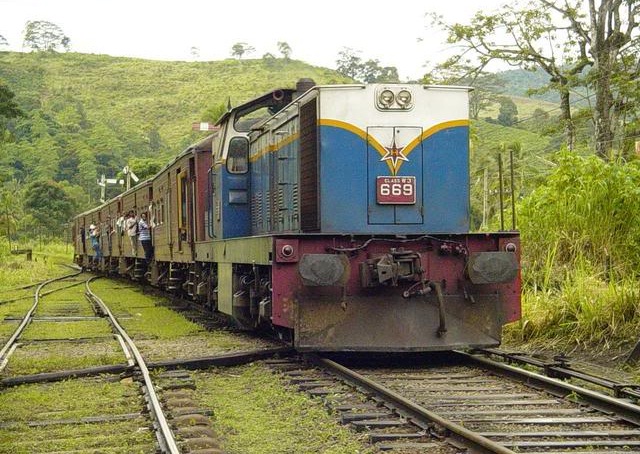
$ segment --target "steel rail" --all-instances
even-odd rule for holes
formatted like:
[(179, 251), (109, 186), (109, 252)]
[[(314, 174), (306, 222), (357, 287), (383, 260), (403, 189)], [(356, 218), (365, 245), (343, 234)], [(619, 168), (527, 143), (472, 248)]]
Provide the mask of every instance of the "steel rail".
[(495, 442), (441, 416), (409, 400), (388, 388), (353, 371), (331, 360), (313, 355), (306, 356), (312, 362), (342, 377), (353, 384), (377, 395), (416, 422), (418, 426), (424, 427), (419, 422), (429, 422), (445, 428), (450, 432), (450, 437), (469, 448), (475, 453), (515, 454), (513, 451)]
[(574, 378), (603, 387), (612, 391), (615, 397), (626, 397), (638, 400), (640, 397), (640, 384), (621, 382), (596, 375), (590, 373), (577, 370), (569, 366), (570, 358), (554, 358), (554, 362), (550, 362), (530, 357), (524, 354), (516, 353), (511, 353), (492, 348), (474, 350), (474, 352), (482, 353), (489, 356), (496, 356), (501, 358), (508, 362), (520, 363), (539, 367), (545, 375), (554, 378)]
[[(228, 367), (246, 364), (257, 361), (278, 357), (282, 358), (294, 355), (296, 351), (290, 347), (278, 347), (280, 348), (264, 349), (241, 352), (237, 352), (205, 357), (175, 359), (147, 363), (148, 370), (160, 369), (165, 370), (185, 369), (190, 370), (200, 370), (215, 367)], [(128, 364), (116, 364), (85, 368), (10, 377), (0, 380), (0, 388), (15, 386), (28, 383), (39, 383), (60, 381), (71, 378), (86, 377), (104, 374), (112, 374), (131, 373), (134, 367)]]
[(171, 454), (180, 454), (180, 451), (166, 419), (153, 385), (147, 366), (142, 356), (133, 341), (126, 332), (120, 325), (115, 317), (103, 301), (94, 293), (90, 290), (90, 282), (98, 277), (90, 278), (86, 283), (86, 295), (99, 306), (126, 343), (127, 347), (133, 355), (138, 368), (139, 368), (144, 380), (144, 389), (148, 398), (148, 405), (152, 415), (159, 428), (156, 432), (159, 436), (159, 442), (162, 450)]
[(31, 321), (34, 313), (39, 303), (40, 292), (43, 287), (53, 282), (59, 281), (73, 277), (74, 277), (82, 273), (82, 270), (72, 274), (50, 279), (40, 283), (36, 289), (34, 295), (34, 302), (20, 324), (0, 351), (0, 363), (4, 362), (5, 356), (12, 346), (22, 333)]
[(567, 383), (557, 379), (498, 362), (462, 351), (454, 351), (454, 353), (470, 362), (474, 363), (485, 369), (491, 370), (497, 373), (517, 380), (531, 386), (535, 386), (559, 397), (565, 398), (570, 395), (576, 396), (583, 402), (587, 403), (594, 408), (603, 412), (615, 414), (622, 419), (635, 425), (640, 425), (640, 406), (631, 403), (627, 400), (613, 397), (591, 390)]
[[(65, 289), (84, 284), (84, 282), (76, 282), (66, 286), (43, 292), (40, 293), (40, 296), (45, 296)], [(30, 295), (25, 295), (27, 296), (13, 298), (13, 299), (6, 300), (2, 300), (0, 301), (0, 305), (6, 304), (12, 302), (18, 301), (24, 299), (30, 298)], [(33, 287), (38, 285), (40, 284), (35, 284), (30, 287)]]

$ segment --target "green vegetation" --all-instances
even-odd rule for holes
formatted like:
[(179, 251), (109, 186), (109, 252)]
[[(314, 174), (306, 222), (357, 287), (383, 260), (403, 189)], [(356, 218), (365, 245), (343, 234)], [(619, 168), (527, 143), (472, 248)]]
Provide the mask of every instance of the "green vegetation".
[(6, 376), (23, 375), (86, 368), (105, 365), (124, 364), (126, 360), (118, 341), (114, 339), (110, 341), (96, 340), (77, 342), (58, 341), (54, 342), (40, 342), (21, 345), (13, 354), (2, 373)]
[(182, 336), (187, 336), (202, 332), (204, 329), (194, 323), (187, 320), (182, 316), (166, 307), (159, 305), (159, 303), (166, 302), (164, 297), (153, 297), (144, 294), (140, 289), (126, 285), (114, 287), (114, 281), (103, 279), (91, 283), (91, 290), (100, 297), (116, 317), (129, 314), (130, 318), (121, 317), (118, 321), (132, 338), (144, 338), (175, 339)]
[[(87, 450), (104, 452), (155, 453), (154, 435), (143, 416), (120, 421), (78, 424), (55, 424), (55, 422), (100, 416), (115, 416), (139, 413), (145, 405), (138, 393), (138, 385), (130, 380), (124, 380), (120, 382), (107, 382), (100, 379), (81, 379), (48, 384), (26, 385), (5, 389), (0, 395), (0, 454), (26, 454), (50, 452), (74, 452)], [(54, 424), (37, 426), (28, 426), (32, 422), (50, 422)]]
[(637, 277), (640, 273), (640, 161), (625, 162), (621, 160), (606, 162), (594, 156), (581, 157), (573, 153), (561, 152), (554, 159), (555, 169), (546, 181), (521, 203), (519, 213), (523, 247), (523, 275), (525, 283), (523, 320), (514, 326), (510, 332), (511, 340), (544, 342), (554, 340), (564, 345), (619, 346), (636, 340), (640, 319), (637, 303), (640, 293)]
[(72, 263), (72, 250), (69, 245), (59, 242), (50, 242), (44, 245), (29, 243), (21, 243), (17, 245), (18, 249), (33, 249), (33, 261), (27, 261), (25, 254), (11, 255), (9, 251), (9, 245), (5, 238), (0, 238), (0, 300), (8, 299), (15, 295), (7, 290), (59, 276), (72, 273), (72, 270), (60, 265)]
[[(120, 346), (113, 336), (109, 323), (105, 319), (95, 320), (90, 319), (81, 321), (53, 321), (33, 320), (22, 333), (20, 346), (9, 359), (4, 375), (21, 375), (91, 367), (100, 365), (119, 364), (126, 362)], [(36, 316), (49, 315), (67, 316), (72, 315), (94, 315), (90, 303), (84, 298), (84, 285), (76, 285), (42, 297), (36, 310)], [(26, 298), (0, 305), (0, 319), (8, 315), (21, 318), (32, 305), (34, 288), (30, 288), (25, 294)], [(0, 338), (7, 338), (14, 332), (18, 325), (17, 321), (5, 320), (0, 323)], [(44, 288), (50, 291), (54, 288)]]
[[(81, 293), (74, 296), (70, 291), (76, 287), (53, 293), (40, 298), (39, 305), (36, 312), (36, 316), (94, 316), (95, 314), (91, 305), (86, 301)], [(84, 284), (80, 284), (79, 290), (84, 292)]]
[(57, 322), (36, 321), (32, 322), (22, 334), (21, 339), (26, 340), (31, 340), (35, 339), (42, 340), (51, 340), (111, 337), (112, 335), (112, 330), (107, 320), (89, 320), (85, 321), (73, 321)]
[[(20, 300), (8, 303), (4, 303), (0, 305), (0, 319), (4, 320), (4, 318), (9, 317), (23, 317), (26, 312), (32, 307), (33, 303), (33, 297), (26, 297)], [(15, 331), (18, 325), (14, 322), (4, 321), (0, 323), (0, 327), (11, 327), (11, 332)]]
[(201, 357), (241, 350), (252, 350), (269, 346), (268, 342), (253, 338), (246, 334), (217, 330), (209, 332), (202, 327), (188, 320), (182, 315), (170, 309), (170, 301), (166, 298), (145, 294), (141, 289), (127, 284), (115, 285), (115, 281), (100, 279), (91, 284), (91, 288), (105, 303), (119, 320), (121, 325), (133, 339), (147, 361), (156, 361), (170, 359), (192, 357)]
[(345, 427), (338, 424), (326, 411), (319, 400), (312, 399), (302, 394), (289, 391), (283, 382), (261, 365), (252, 365), (221, 370), (216, 373), (204, 373), (194, 374), (197, 386), (196, 394), (205, 406), (213, 410), (215, 416), (214, 425), (222, 438), (224, 451), (230, 454), (273, 454), (287, 452), (337, 454), (358, 453), (362, 454), (375, 452), (374, 448), (366, 445), (364, 439), (360, 442), (354, 439), (354, 435)]
[[(530, 87), (532, 91), (542, 92), (552, 90), (559, 95), (560, 124), (564, 130), (566, 147), (573, 150), (576, 146), (577, 122), (581, 114), (574, 111), (572, 105), (586, 90), (592, 92), (593, 103), (586, 113), (596, 127), (590, 142), (600, 157), (606, 160), (616, 144), (623, 144), (628, 154), (632, 149), (638, 126), (638, 104), (640, 97), (637, 81), (638, 30), (636, 22), (640, 7), (627, 2), (602, 2), (598, 8), (588, 7), (587, 2), (579, 0), (572, 4), (560, 5), (549, 0), (532, 0), (526, 4), (504, 5), (492, 12), (477, 11), (467, 23), (447, 23), (439, 16), (432, 14), (433, 22), (447, 32), (447, 42), (457, 45), (460, 51), (439, 66), (447, 70), (458, 67), (470, 68), (466, 75), (479, 73), (489, 64), (496, 60), (526, 69), (543, 71), (549, 77), (543, 87)], [(509, 31), (502, 36), (501, 30)]]

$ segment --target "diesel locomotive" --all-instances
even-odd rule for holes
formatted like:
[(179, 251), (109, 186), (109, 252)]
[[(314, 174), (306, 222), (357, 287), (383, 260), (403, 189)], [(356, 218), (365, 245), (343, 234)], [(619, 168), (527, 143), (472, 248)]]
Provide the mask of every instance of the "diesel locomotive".
[[(474, 233), (470, 231), (468, 88), (414, 84), (362, 84), (319, 86), (303, 78), (294, 89), (278, 89), (228, 110), (218, 121), (215, 132), (182, 152), (154, 177), (74, 219), (75, 259), (82, 267), (123, 275), (184, 295), (213, 311), (225, 314), (244, 330), (268, 326), (287, 337), (297, 349), (321, 351), (427, 351), (499, 345), (503, 325), (520, 318), (520, 248), (518, 232)], [(139, 246), (132, 248), (119, 220), (131, 210), (151, 218), (154, 259), (146, 261)], [(102, 257), (96, 257), (87, 235), (90, 224), (99, 225)]]

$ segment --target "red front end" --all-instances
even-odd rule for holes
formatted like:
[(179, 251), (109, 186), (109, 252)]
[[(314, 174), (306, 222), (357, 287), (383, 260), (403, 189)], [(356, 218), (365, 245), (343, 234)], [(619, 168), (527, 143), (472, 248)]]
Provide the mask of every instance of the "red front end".
[(493, 346), (500, 344), (502, 325), (520, 319), (520, 249), (518, 233), (428, 235), (403, 238), (387, 237), (372, 238), (327, 235), (279, 237), (274, 240), (272, 278), (273, 294), (272, 318), (274, 325), (292, 328), (295, 333), (295, 347), (302, 350), (349, 351), (426, 351)]

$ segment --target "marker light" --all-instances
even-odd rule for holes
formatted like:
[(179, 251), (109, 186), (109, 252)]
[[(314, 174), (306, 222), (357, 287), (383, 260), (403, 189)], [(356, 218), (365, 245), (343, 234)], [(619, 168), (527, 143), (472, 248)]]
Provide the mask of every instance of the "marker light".
[(403, 108), (407, 108), (411, 105), (412, 97), (411, 93), (407, 90), (401, 90), (397, 95), (396, 100), (398, 105)]
[(284, 245), (281, 250), (281, 253), (283, 257), (288, 258), (292, 256), (294, 252), (294, 247), (288, 244), (286, 245)]
[(393, 104), (394, 100), (394, 95), (392, 91), (387, 89), (381, 92), (379, 96), (379, 101), (380, 105), (387, 108), (391, 106)]

